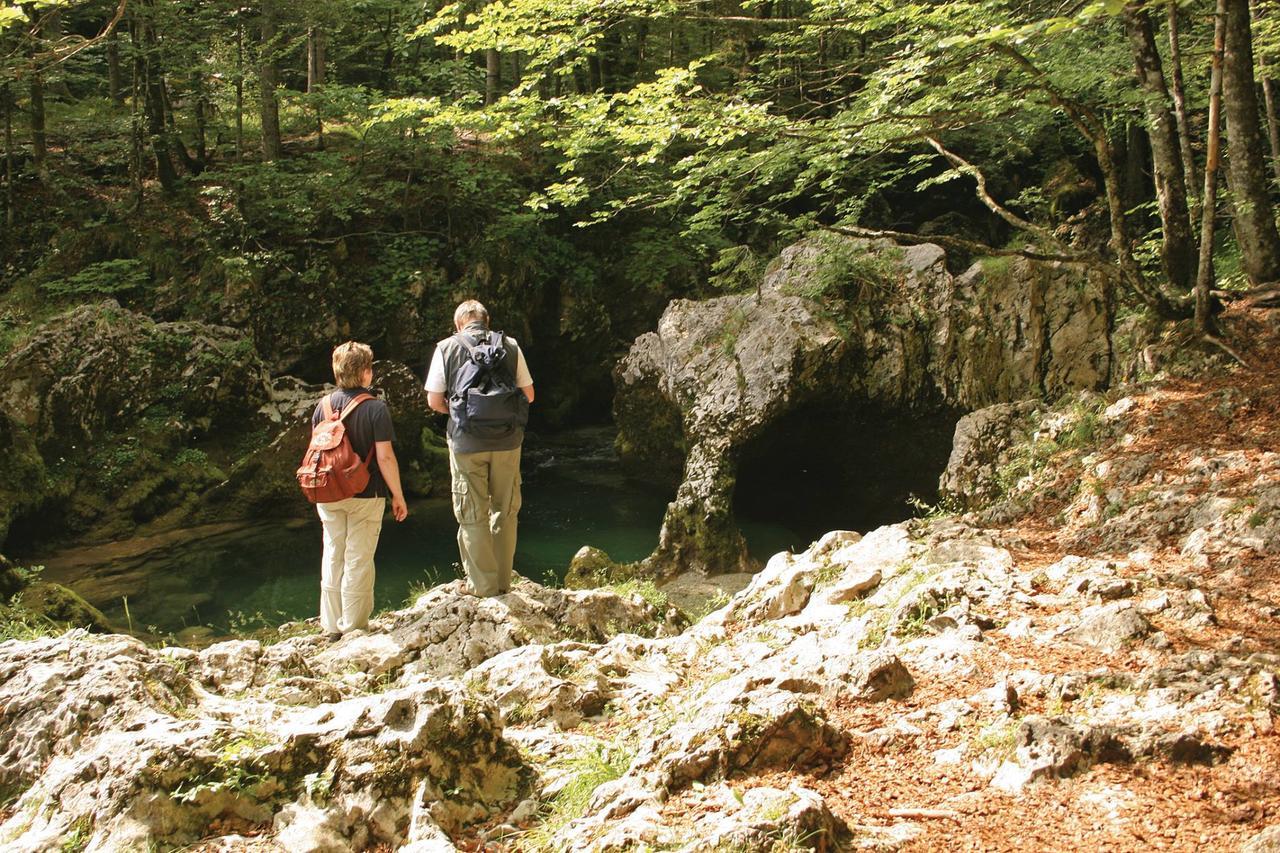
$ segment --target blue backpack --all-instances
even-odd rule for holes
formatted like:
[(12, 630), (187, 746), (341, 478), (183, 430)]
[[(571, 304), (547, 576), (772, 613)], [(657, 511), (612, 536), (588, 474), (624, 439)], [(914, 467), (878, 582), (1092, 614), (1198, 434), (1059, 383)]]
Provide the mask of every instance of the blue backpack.
[(515, 386), (515, 365), (509, 363), (504, 333), (490, 331), (473, 344), (461, 333), (454, 336), (470, 355), (461, 367), (455, 379), (455, 386), (449, 401), (450, 416), (459, 430), (475, 437), (494, 439), (507, 437), (527, 425), (529, 404), (525, 394)]

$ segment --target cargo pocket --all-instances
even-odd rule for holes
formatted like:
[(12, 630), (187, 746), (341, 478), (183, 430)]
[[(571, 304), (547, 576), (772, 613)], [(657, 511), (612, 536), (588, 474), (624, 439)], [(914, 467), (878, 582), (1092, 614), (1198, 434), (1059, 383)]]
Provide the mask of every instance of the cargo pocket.
[(473, 524), (477, 522), (478, 514), (475, 499), (469, 487), (468, 481), (463, 476), (454, 476), (452, 483), (452, 499), (455, 518), (459, 524)]
[(522, 505), (522, 476), (518, 471), (508, 511), (513, 517), (518, 513)]

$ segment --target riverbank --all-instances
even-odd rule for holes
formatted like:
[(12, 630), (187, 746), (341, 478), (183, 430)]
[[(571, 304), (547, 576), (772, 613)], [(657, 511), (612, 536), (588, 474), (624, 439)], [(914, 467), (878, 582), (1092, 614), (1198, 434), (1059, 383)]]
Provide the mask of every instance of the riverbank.
[(480, 601), (444, 584), (333, 646), (312, 633), (158, 651), (123, 638), (81, 635), (0, 644), (0, 782), (9, 793), (0, 838), (18, 850), (74, 835), (88, 849), (122, 849), (120, 840), (244, 851), (391, 848), (434, 850), (776, 849), (782, 846), (869, 845), (878, 849), (1238, 849), (1280, 823), (1279, 655), (1280, 458), (1271, 439), (1280, 427), (1280, 375), (1271, 348), (1246, 353), (1255, 370), (1211, 368), (1043, 406), (994, 407), (962, 420), (949, 480), (995, 489), (964, 515), (944, 514), (861, 533), (834, 532), (800, 553), (778, 553), (745, 589), (687, 629), (635, 591), (559, 591), (523, 583), (510, 596)]

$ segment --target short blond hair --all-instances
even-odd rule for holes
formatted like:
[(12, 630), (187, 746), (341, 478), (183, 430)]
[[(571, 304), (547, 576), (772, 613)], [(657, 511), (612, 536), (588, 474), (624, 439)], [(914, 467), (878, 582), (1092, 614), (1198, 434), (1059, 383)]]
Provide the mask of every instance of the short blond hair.
[(478, 300), (470, 299), (464, 301), (457, 306), (454, 316), (455, 328), (461, 328), (468, 321), (479, 321), (487, 328), (489, 324), (489, 315), (487, 310)]
[(373, 367), (373, 353), (370, 346), (352, 340), (335, 347), (332, 356), (332, 368), (336, 384), (343, 389), (361, 387), (364, 371)]

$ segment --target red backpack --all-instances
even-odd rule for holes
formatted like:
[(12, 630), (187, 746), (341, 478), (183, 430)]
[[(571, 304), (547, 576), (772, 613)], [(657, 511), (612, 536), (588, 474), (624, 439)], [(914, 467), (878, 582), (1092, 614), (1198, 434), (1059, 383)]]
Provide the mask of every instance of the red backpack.
[(360, 394), (353, 398), (340, 413), (333, 411), (329, 395), (322, 400), (324, 419), (313, 426), (310, 442), (296, 476), (303, 493), (311, 503), (326, 503), (340, 501), (357, 495), (366, 488), (371, 476), (367, 466), (375, 448), (370, 448), (368, 456), (363, 460), (356, 454), (346, 433), (344, 419), (362, 403), (376, 398), (369, 394)]

